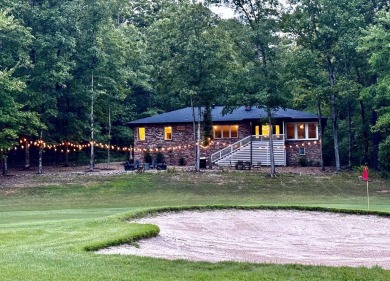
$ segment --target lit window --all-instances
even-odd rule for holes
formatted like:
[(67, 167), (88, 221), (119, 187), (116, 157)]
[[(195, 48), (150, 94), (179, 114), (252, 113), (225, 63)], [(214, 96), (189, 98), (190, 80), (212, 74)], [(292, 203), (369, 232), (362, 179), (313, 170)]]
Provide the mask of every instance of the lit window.
[(213, 126), (214, 132), (214, 137), (215, 139), (219, 139), (222, 138), (222, 127), (220, 126)]
[(287, 135), (287, 139), (317, 139), (318, 137), (318, 128), (317, 123), (313, 122), (309, 123), (287, 123), (286, 126)]
[(223, 126), (222, 127), (222, 137), (225, 138), (229, 138), (230, 126), (225, 125)]
[(300, 123), (298, 124), (297, 125), (297, 129), (298, 137), (296, 138), (301, 139), (305, 139), (305, 125), (304, 123)]
[(255, 126), (255, 134), (256, 138), (259, 138), (260, 133), (260, 129), (259, 126)]
[(280, 126), (279, 125), (275, 125), (274, 128), (274, 134), (279, 135), (280, 135)]
[(265, 136), (269, 136), (269, 126), (267, 125), (262, 125), (262, 135)]
[(238, 125), (235, 125), (230, 127), (231, 133), (230, 137), (233, 138), (238, 138)]
[(140, 127), (139, 129), (138, 127), (138, 140), (140, 141), (144, 141), (145, 139), (145, 129), (144, 127)]
[(164, 127), (164, 139), (167, 140), (172, 140), (172, 127)]
[(218, 126), (213, 126), (214, 135), (214, 139), (231, 138), (238, 138), (238, 125), (226, 125), (220, 126), (220, 125)]

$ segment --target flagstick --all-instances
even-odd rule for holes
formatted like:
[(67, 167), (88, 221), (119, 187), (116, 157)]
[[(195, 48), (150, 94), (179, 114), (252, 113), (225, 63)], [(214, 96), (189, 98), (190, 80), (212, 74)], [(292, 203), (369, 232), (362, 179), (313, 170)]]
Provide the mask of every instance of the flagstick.
[(368, 209), (369, 211), (369, 193), (368, 184), (368, 180), (366, 181), (367, 183), (367, 197)]

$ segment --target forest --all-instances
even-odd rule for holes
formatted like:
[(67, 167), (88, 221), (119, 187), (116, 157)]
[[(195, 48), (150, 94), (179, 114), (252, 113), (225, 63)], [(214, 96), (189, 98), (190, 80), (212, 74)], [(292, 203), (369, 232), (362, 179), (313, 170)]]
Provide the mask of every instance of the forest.
[[(233, 108), (240, 105), (249, 105), (265, 108), (270, 115), (275, 108), (291, 108), (308, 111), (328, 118), (327, 126), (322, 130), (324, 165), (335, 167), (336, 171), (369, 163), (370, 167), (382, 171), (384, 175), (390, 172), (390, 2), (386, 0), (245, 0), (203, 1), (177, 0), (0, 0), (0, 145), (3, 168), (15, 150), (24, 150), (24, 154), (29, 155), (29, 145), (35, 143), (41, 156), (44, 147), (58, 147), (66, 164), (72, 151), (83, 150), (88, 161), (94, 161), (94, 146), (129, 148), (132, 142), (132, 132), (125, 124), (136, 119), (193, 105), (208, 108), (215, 104)], [(218, 6), (230, 7), (235, 13), (234, 18), (224, 18), (214, 12)]]

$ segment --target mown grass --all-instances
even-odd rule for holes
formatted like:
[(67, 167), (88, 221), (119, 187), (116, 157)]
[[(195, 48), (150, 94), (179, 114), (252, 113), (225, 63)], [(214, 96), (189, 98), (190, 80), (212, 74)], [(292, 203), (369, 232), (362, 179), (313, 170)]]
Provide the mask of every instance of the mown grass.
[[(158, 210), (178, 210), (182, 208), (213, 208), (236, 207), (256, 208), (275, 207), (328, 210), (329, 209), (365, 213), (367, 208), (366, 187), (365, 182), (358, 182), (356, 174), (345, 174), (322, 176), (279, 175), (276, 179), (271, 179), (265, 174), (241, 172), (197, 173), (170, 172), (166, 173), (137, 175), (133, 174), (99, 178), (82, 175), (70, 184), (57, 185), (54, 178), (51, 185), (49, 179), (43, 178), (42, 186), (0, 191), (0, 280), (390, 280), (390, 271), (379, 268), (354, 268), (342, 267), (338, 268), (295, 265), (271, 265), (227, 262), (215, 264), (200, 262), (174, 261), (128, 256), (109, 256), (96, 254), (90, 250), (109, 245), (131, 242), (136, 238), (155, 235), (158, 231), (158, 227), (151, 225), (128, 224), (125, 219)], [(373, 177), (370, 186), (370, 210), (386, 216), (390, 214), (390, 182)]]

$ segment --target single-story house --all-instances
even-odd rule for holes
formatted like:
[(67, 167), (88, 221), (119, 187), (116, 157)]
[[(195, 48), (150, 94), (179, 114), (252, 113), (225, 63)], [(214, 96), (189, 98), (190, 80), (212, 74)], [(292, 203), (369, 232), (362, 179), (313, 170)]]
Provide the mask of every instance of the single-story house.
[[(212, 134), (214, 139), (206, 146), (201, 146), (201, 158), (214, 165), (225, 166), (231, 166), (238, 161), (248, 161), (252, 164), (270, 165), (269, 132), (270, 128), (267, 123), (267, 115), (264, 109), (255, 107), (242, 106), (227, 114), (223, 114), (223, 106), (214, 106), (211, 111), (213, 126)], [(146, 153), (154, 156), (159, 153), (164, 155), (165, 162), (169, 165), (193, 165), (195, 161), (196, 145), (195, 129), (193, 123), (193, 115), (198, 122), (198, 109), (195, 108), (195, 116), (191, 107), (185, 108), (129, 122), (128, 126), (134, 131), (134, 158), (143, 160)], [(314, 165), (319, 165), (322, 156), (320, 146), (319, 119), (317, 115), (292, 109), (278, 109), (272, 115), (272, 130), (275, 165), (290, 166), (297, 165), (301, 161)], [(322, 118), (322, 125), (326, 125), (326, 118)]]

